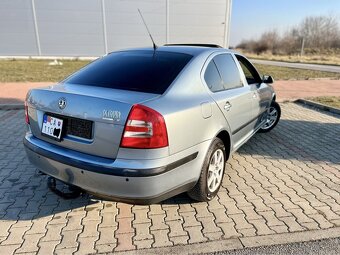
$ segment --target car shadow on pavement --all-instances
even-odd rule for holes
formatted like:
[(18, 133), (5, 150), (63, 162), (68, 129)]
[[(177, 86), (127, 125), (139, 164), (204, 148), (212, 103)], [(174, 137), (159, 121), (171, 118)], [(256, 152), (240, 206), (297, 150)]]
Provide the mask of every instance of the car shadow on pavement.
[(256, 155), (265, 157), (269, 157), (273, 159), (291, 159), (305, 161), (327, 162), (336, 164), (340, 163), (340, 123), (329, 123), (314, 121), (293, 120), (281, 119), (277, 126), (274, 129), (267, 133), (258, 133), (252, 137), (249, 141), (240, 148), (237, 153), (241, 155)]
[[(70, 199), (65, 199), (52, 192), (47, 186), (47, 176), (40, 174), (38, 170), (30, 168), (29, 166), (28, 171), (35, 171), (30, 177), (26, 172), (26, 175), (31, 182), (24, 181), (24, 178), (19, 178), (7, 179), (2, 184), (0, 188), (0, 220), (28, 221), (55, 215), (59, 213), (66, 213), (72, 210), (87, 211), (94, 209), (90, 206), (99, 202), (86, 193), (85, 193), (76, 198)], [(66, 186), (58, 184), (58, 186), (65, 190)]]

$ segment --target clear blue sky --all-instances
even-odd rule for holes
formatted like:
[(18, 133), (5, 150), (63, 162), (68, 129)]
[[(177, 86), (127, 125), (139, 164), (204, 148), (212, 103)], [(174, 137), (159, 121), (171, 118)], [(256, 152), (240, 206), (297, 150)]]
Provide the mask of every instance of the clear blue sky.
[(300, 23), (304, 17), (313, 15), (326, 15), (330, 14), (336, 17), (340, 21), (340, 0), (232, 0), (232, 11), (231, 24), (230, 45), (234, 46), (243, 39), (256, 39), (264, 32), (269, 30), (276, 29), (280, 32), (283, 32)]

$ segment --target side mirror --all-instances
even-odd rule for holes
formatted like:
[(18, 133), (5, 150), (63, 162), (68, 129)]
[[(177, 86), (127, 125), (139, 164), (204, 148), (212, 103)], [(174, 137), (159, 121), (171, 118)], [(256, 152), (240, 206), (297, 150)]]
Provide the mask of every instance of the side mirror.
[(264, 75), (262, 79), (263, 83), (271, 84), (274, 83), (274, 80), (272, 76)]

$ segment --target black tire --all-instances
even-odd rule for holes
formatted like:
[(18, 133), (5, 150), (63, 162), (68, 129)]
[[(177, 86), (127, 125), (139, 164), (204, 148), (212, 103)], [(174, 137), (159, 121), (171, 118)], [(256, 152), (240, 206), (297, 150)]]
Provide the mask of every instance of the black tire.
[[(226, 150), (224, 144), (221, 139), (217, 138), (215, 138), (210, 146), (203, 164), (201, 171), (200, 177), (198, 181), (192, 190), (189, 191), (188, 194), (191, 198), (198, 201), (205, 202), (212, 200), (216, 195), (218, 192), (223, 181), (223, 177), (225, 169), (226, 163)], [(222, 178), (219, 184), (217, 189), (212, 192), (209, 191), (208, 184), (207, 185), (208, 177), (208, 168), (214, 154), (217, 150), (222, 150), (223, 154), (223, 163)]]
[(270, 131), (276, 126), (280, 119), (281, 114), (281, 110), (280, 106), (277, 102), (273, 101), (271, 104), (270, 108), (274, 108), (276, 110), (277, 114), (276, 120), (268, 127), (265, 125), (260, 128), (258, 132), (261, 133), (265, 133)]

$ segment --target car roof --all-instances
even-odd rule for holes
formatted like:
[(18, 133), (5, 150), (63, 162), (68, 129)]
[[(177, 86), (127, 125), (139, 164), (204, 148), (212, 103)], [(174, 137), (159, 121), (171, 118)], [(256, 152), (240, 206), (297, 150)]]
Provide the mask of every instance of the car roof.
[[(156, 51), (168, 52), (172, 52), (188, 54), (195, 56), (199, 55), (204, 52), (211, 52), (211, 53), (220, 51), (221, 52), (227, 52), (234, 53), (234, 51), (228, 49), (216, 47), (211, 47), (204, 45), (181, 45), (175, 44), (173, 45), (169, 45), (161, 46), (157, 47)], [(153, 47), (146, 47), (142, 48), (133, 48), (117, 51), (136, 51), (140, 50), (147, 51), (154, 51)]]

